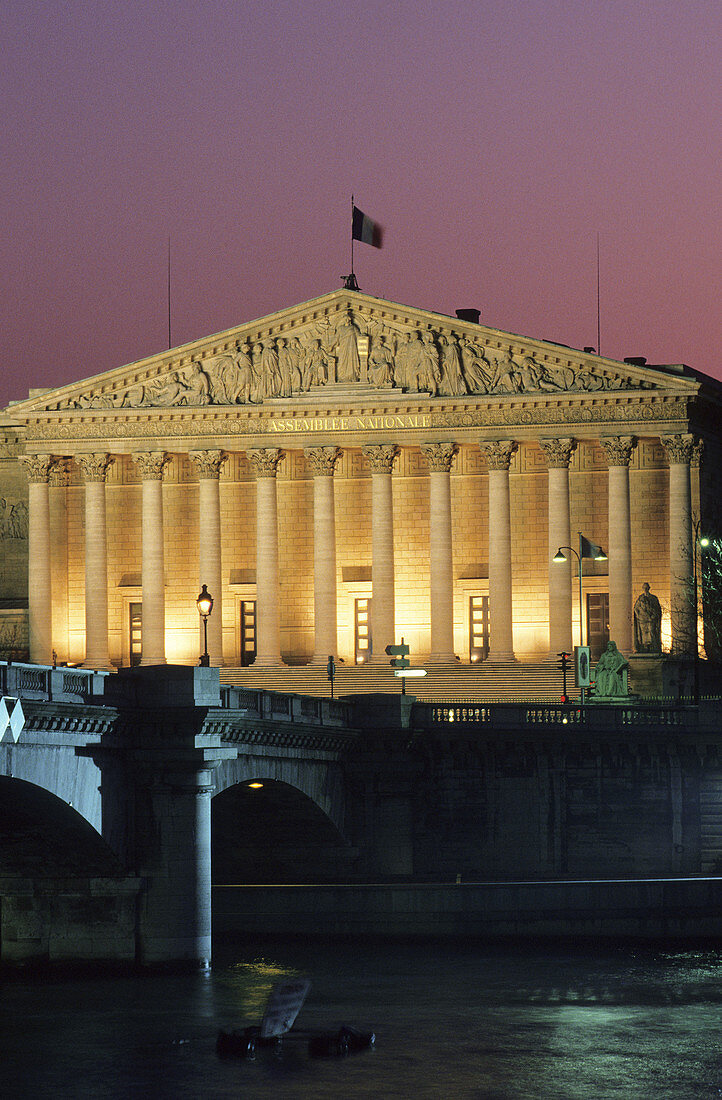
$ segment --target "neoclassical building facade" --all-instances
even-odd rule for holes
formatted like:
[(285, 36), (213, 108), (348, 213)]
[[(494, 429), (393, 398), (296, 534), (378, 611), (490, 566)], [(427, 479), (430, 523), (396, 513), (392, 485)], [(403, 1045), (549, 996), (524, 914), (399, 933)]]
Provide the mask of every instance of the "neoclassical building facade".
[[(331, 654), (353, 664), (385, 660), (385, 645), (405, 638), (415, 659), (434, 662), (547, 659), (585, 638), (598, 650), (611, 636), (624, 654), (633, 651), (633, 605), (645, 581), (661, 601), (663, 647), (674, 653), (691, 653), (702, 608), (691, 596), (698, 565), (698, 533), (718, 525), (713, 480), (720, 458), (720, 384), (686, 368), (617, 360), (488, 328), (470, 310), (452, 318), (344, 290), (56, 390), (35, 391), (0, 414), (0, 485), (1, 501), (0, 650), (41, 663), (66, 662), (105, 669), (135, 663), (196, 663), (203, 640), (195, 599), (204, 583), (215, 601), (206, 627), (212, 665), (264, 667), (326, 661)], [(579, 533), (606, 550), (607, 562), (584, 560), (580, 606), (576, 554)], [(553, 562), (558, 547), (568, 547), (566, 563)]]

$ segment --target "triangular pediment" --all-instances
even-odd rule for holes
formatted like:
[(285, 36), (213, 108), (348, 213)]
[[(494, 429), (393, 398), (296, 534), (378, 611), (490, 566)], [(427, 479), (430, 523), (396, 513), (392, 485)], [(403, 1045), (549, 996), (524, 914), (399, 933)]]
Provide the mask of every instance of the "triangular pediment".
[(661, 390), (678, 393), (695, 392), (698, 386), (689, 379), (644, 366), (618, 362), (590, 353), (512, 334), (468, 321), (390, 302), (354, 291), (340, 290), (299, 305), (65, 387), (41, 392), (11, 406), (13, 414), (27, 420), (43, 412), (70, 410), (147, 410), (210, 406), (254, 406), (332, 390), (418, 394), (445, 399), (523, 395), (601, 394), (619, 390)]

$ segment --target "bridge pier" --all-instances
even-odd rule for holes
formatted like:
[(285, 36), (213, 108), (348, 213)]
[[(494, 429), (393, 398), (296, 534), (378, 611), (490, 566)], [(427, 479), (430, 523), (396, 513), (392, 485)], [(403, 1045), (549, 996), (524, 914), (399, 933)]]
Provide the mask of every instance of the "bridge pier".
[(92, 756), (102, 772), (102, 834), (129, 869), (141, 879), (136, 928), (136, 958), (143, 965), (183, 964), (207, 968), (211, 959), (211, 817), (212, 771), (223, 760), (237, 756), (237, 749), (221, 744), (220, 736), (203, 730), (209, 708), (220, 705), (218, 670), (211, 668), (152, 666), (123, 671), (110, 683), (111, 700), (119, 709), (119, 720), (100, 744), (81, 751)]

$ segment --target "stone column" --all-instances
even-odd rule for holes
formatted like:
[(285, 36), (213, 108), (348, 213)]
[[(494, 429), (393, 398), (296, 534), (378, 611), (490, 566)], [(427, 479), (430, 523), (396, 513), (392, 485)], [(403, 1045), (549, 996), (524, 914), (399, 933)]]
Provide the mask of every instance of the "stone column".
[(576, 447), (576, 440), (570, 438), (540, 439), (539, 443), (547, 460), (548, 474), (549, 633), (550, 657), (555, 659), (560, 651), (572, 652), (572, 568), (573, 554), (567, 553), (565, 563), (556, 563), (552, 560), (561, 546), (571, 546), (569, 476), (570, 459)]
[(669, 464), (670, 595), (671, 631), (671, 652), (675, 655), (693, 655), (695, 646), (696, 614), (693, 596), (693, 555), (694, 551), (691, 510), (691, 486), (690, 465), (693, 457), (695, 441), (691, 434), (678, 434), (660, 437), (666, 450)]
[[(190, 451), (190, 458), (196, 468), (199, 480), (199, 591), (204, 583), (213, 598), (213, 610), (207, 621), (208, 652), (211, 666), (223, 666), (223, 650), (221, 524), (219, 480), (221, 469), (228, 456), (222, 450)], [(200, 622), (199, 646), (202, 653), (204, 642), (204, 627)]]
[(109, 656), (108, 623), (108, 574), (106, 520), (106, 478), (108, 470), (114, 459), (108, 453), (94, 453), (75, 456), (81, 470), (85, 486), (85, 600), (86, 646), (84, 667), (105, 670), (112, 669)]
[(329, 655), (337, 655), (337, 607), (336, 550), (333, 473), (341, 451), (335, 446), (306, 449), (304, 453), (313, 473), (314, 489), (314, 600), (315, 634), (313, 664), (326, 664)]
[(509, 469), (512, 456), (517, 449), (517, 442), (502, 440), (480, 443), (480, 449), (486, 457), (489, 473), (489, 576), (490, 634), (490, 651), (487, 661), (503, 661), (514, 660), (513, 639), (511, 543)]
[(29, 483), (28, 550), (28, 596), (30, 660), (35, 663), (50, 665), (52, 661), (52, 602), (49, 485), (50, 472), (57, 460), (54, 455), (20, 455), (20, 461), (26, 468)]
[(636, 442), (632, 436), (602, 438), (600, 442), (606, 453), (608, 465), (608, 568), (610, 631), (610, 639), (615, 641), (620, 652), (627, 656), (633, 652), (633, 610), (629, 468), (631, 454)]
[(59, 662), (66, 663), (71, 659), (69, 643), (68, 557), (68, 511), (67, 490), (70, 482), (69, 459), (65, 458), (59, 460), (50, 472), (49, 493), (51, 557), (52, 621), (52, 643)]
[(458, 448), (454, 442), (421, 444), (421, 449), (429, 468), (430, 510), (430, 610), (431, 630), (430, 661), (448, 662), (454, 660), (452, 526), (451, 511), (450, 472)]
[(392, 476), (392, 468), (400, 448), (393, 444), (365, 445), (362, 450), (372, 470), (372, 589), (371, 626), (373, 659), (377, 661), (385, 660), (385, 646), (395, 643), (395, 605)]
[(246, 452), (256, 474), (256, 541), (257, 641), (256, 666), (277, 667), (282, 665), (280, 645), (280, 589), (277, 496), (277, 469), (283, 453), (279, 448), (265, 448)]
[(141, 666), (166, 664), (165, 645), (165, 590), (162, 479), (164, 470), (171, 457), (163, 450), (148, 452), (139, 452), (132, 455), (140, 471), (142, 482), (142, 653)]

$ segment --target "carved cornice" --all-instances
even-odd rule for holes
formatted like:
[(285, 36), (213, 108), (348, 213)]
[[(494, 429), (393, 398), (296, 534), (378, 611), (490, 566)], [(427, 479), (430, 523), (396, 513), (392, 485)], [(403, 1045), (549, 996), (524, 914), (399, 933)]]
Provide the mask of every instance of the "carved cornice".
[(219, 480), (221, 470), (228, 457), (227, 453), (221, 450), (205, 450), (203, 451), (190, 451), (188, 455), (196, 468), (199, 479), (210, 479)]
[(105, 482), (108, 470), (114, 461), (114, 457), (107, 453), (94, 453), (92, 454), (78, 455), (75, 460), (81, 469), (85, 483), (94, 482)]
[(304, 449), (304, 454), (314, 477), (319, 476), (332, 477), (338, 460), (341, 455), (341, 449), (335, 446), (326, 446), (317, 448), (308, 448)]
[(48, 483), (50, 478), (50, 472), (58, 460), (58, 456), (43, 454), (45, 455), (23, 455), (19, 456), (20, 463), (25, 466), (29, 483)]
[(367, 445), (362, 448), (362, 452), (373, 472), (391, 473), (396, 458), (400, 451), (399, 447), (394, 444), (381, 444), (377, 445)]
[(486, 458), (487, 464), (489, 470), (499, 470), (508, 471), (510, 466), (512, 456), (518, 448), (517, 442), (508, 440), (501, 440), (497, 441), (483, 441), (479, 443), (480, 449)]
[(571, 457), (577, 446), (576, 440), (572, 438), (557, 438), (555, 439), (540, 439), (539, 444), (545, 456), (548, 468), (568, 468), (570, 463)]
[(620, 436), (616, 437), (602, 437), (599, 441), (606, 454), (608, 467), (619, 467), (628, 466), (631, 458), (632, 451), (636, 445), (636, 439), (632, 436)]
[(441, 442), (439, 443), (430, 443), (422, 444), (420, 449), (428, 465), (430, 472), (450, 472), (453, 462), (458, 450), (457, 444), (450, 442)]
[(248, 458), (252, 465), (257, 478), (268, 477), (276, 477), (278, 466), (283, 456), (282, 450), (278, 448), (265, 448), (261, 449), (251, 449), (246, 452)]
[(691, 464), (696, 443), (695, 438), (691, 433), (680, 434), (665, 436), (661, 436), (661, 441), (665, 448), (667, 455), (669, 465), (686, 464)]
[(140, 452), (135, 452), (132, 457), (140, 472), (141, 480), (146, 481), (162, 481), (164, 470), (171, 460), (171, 456), (164, 451), (160, 450), (158, 451)]

